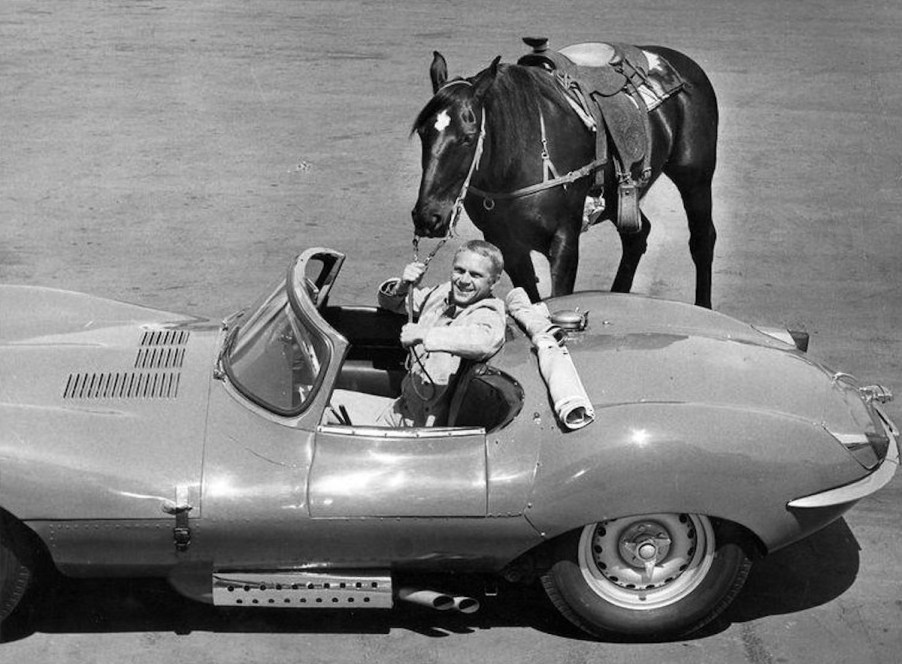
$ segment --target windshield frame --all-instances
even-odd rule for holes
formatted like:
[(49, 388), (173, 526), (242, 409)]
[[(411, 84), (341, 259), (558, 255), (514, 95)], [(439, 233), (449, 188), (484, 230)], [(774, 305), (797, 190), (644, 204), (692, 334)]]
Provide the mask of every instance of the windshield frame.
[[(227, 334), (227, 343), (222, 352), (222, 367), (230, 382), (240, 394), (267, 411), (283, 417), (295, 418), (306, 412), (322, 393), (324, 383), (337, 355), (346, 352), (347, 341), (323, 319), (312, 299), (318, 295), (318, 291), (305, 276), (308, 263), (314, 259), (323, 260), (329, 284), (333, 283), (345, 255), (327, 249), (315, 248), (302, 253), (291, 264), (285, 277), (250, 309), (235, 322), (236, 327)], [(261, 343), (248, 335), (255, 335), (282, 316), (286, 316), (295, 344), (306, 352), (309, 343), (309, 351), (317, 358), (312, 369), (317, 373), (307, 392), (296, 407), (286, 408), (274, 403), (245, 383), (233, 366), (233, 354), (244, 339), (249, 343)], [(299, 331), (306, 334), (307, 339), (299, 338)], [(298, 385), (292, 384), (290, 390), (295, 390)]]

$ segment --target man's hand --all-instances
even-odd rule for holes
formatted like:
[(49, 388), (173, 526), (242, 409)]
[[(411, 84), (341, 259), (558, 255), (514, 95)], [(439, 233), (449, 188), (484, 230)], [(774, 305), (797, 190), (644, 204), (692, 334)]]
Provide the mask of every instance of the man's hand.
[(401, 329), (400, 339), (402, 346), (406, 348), (422, 342), (426, 331), (420, 324), (414, 323), (406, 323)]
[(423, 277), (426, 271), (426, 263), (415, 261), (405, 266), (401, 279), (401, 286), (417, 285)]

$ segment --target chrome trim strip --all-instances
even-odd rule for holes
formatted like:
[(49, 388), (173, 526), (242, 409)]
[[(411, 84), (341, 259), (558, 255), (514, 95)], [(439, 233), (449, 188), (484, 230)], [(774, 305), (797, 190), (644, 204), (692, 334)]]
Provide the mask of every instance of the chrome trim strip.
[(786, 504), (791, 508), (812, 508), (827, 507), (855, 501), (865, 497), (875, 492), (891, 481), (898, 467), (900, 454), (898, 438), (893, 432), (895, 426), (881, 413), (881, 418), (886, 421), (884, 426), (892, 443), (889, 447), (885, 458), (877, 470), (862, 479), (850, 484), (793, 500)]
[(348, 436), (365, 436), (373, 438), (413, 438), (417, 439), (434, 438), (445, 438), (464, 437), (476, 435), (484, 435), (486, 430), (482, 427), (445, 427), (423, 428), (404, 428), (326, 424), (322, 424), (317, 427), (317, 432), (336, 434)]

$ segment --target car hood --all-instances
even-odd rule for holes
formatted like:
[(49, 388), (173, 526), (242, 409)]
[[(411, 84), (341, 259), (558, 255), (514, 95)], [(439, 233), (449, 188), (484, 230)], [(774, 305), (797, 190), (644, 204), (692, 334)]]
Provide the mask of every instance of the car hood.
[(587, 292), (546, 301), (551, 312), (564, 310), (588, 312), (588, 329), (569, 335), (567, 345), (588, 395), (596, 410), (628, 404), (653, 403), (695, 403), (748, 410), (768, 411), (794, 418), (802, 418), (834, 430), (863, 431), (872, 421), (858, 394), (854, 381), (834, 380), (835, 374), (792, 346), (728, 316), (686, 304), (633, 295)]
[(4, 480), (0, 486), (3, 505), (23, 518), (115, 518), (160, 518), (162, 501), (174, 501), (179, 487), (194, 492), (199, 484), (209, 386), (220, 334), (217, 325), (210, 321), (80, 294), (43, 288), (0, 286), (0, 395), (0, 469)]

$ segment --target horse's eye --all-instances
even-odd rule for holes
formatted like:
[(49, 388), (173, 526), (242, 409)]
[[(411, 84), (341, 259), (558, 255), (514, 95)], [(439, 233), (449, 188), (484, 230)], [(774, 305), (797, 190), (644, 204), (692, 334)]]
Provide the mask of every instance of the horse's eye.
[(476, 119), (475, 115), (471, 109), (467, 109), (462, 113), (461, 120), (466, 124), (476, 124)]

